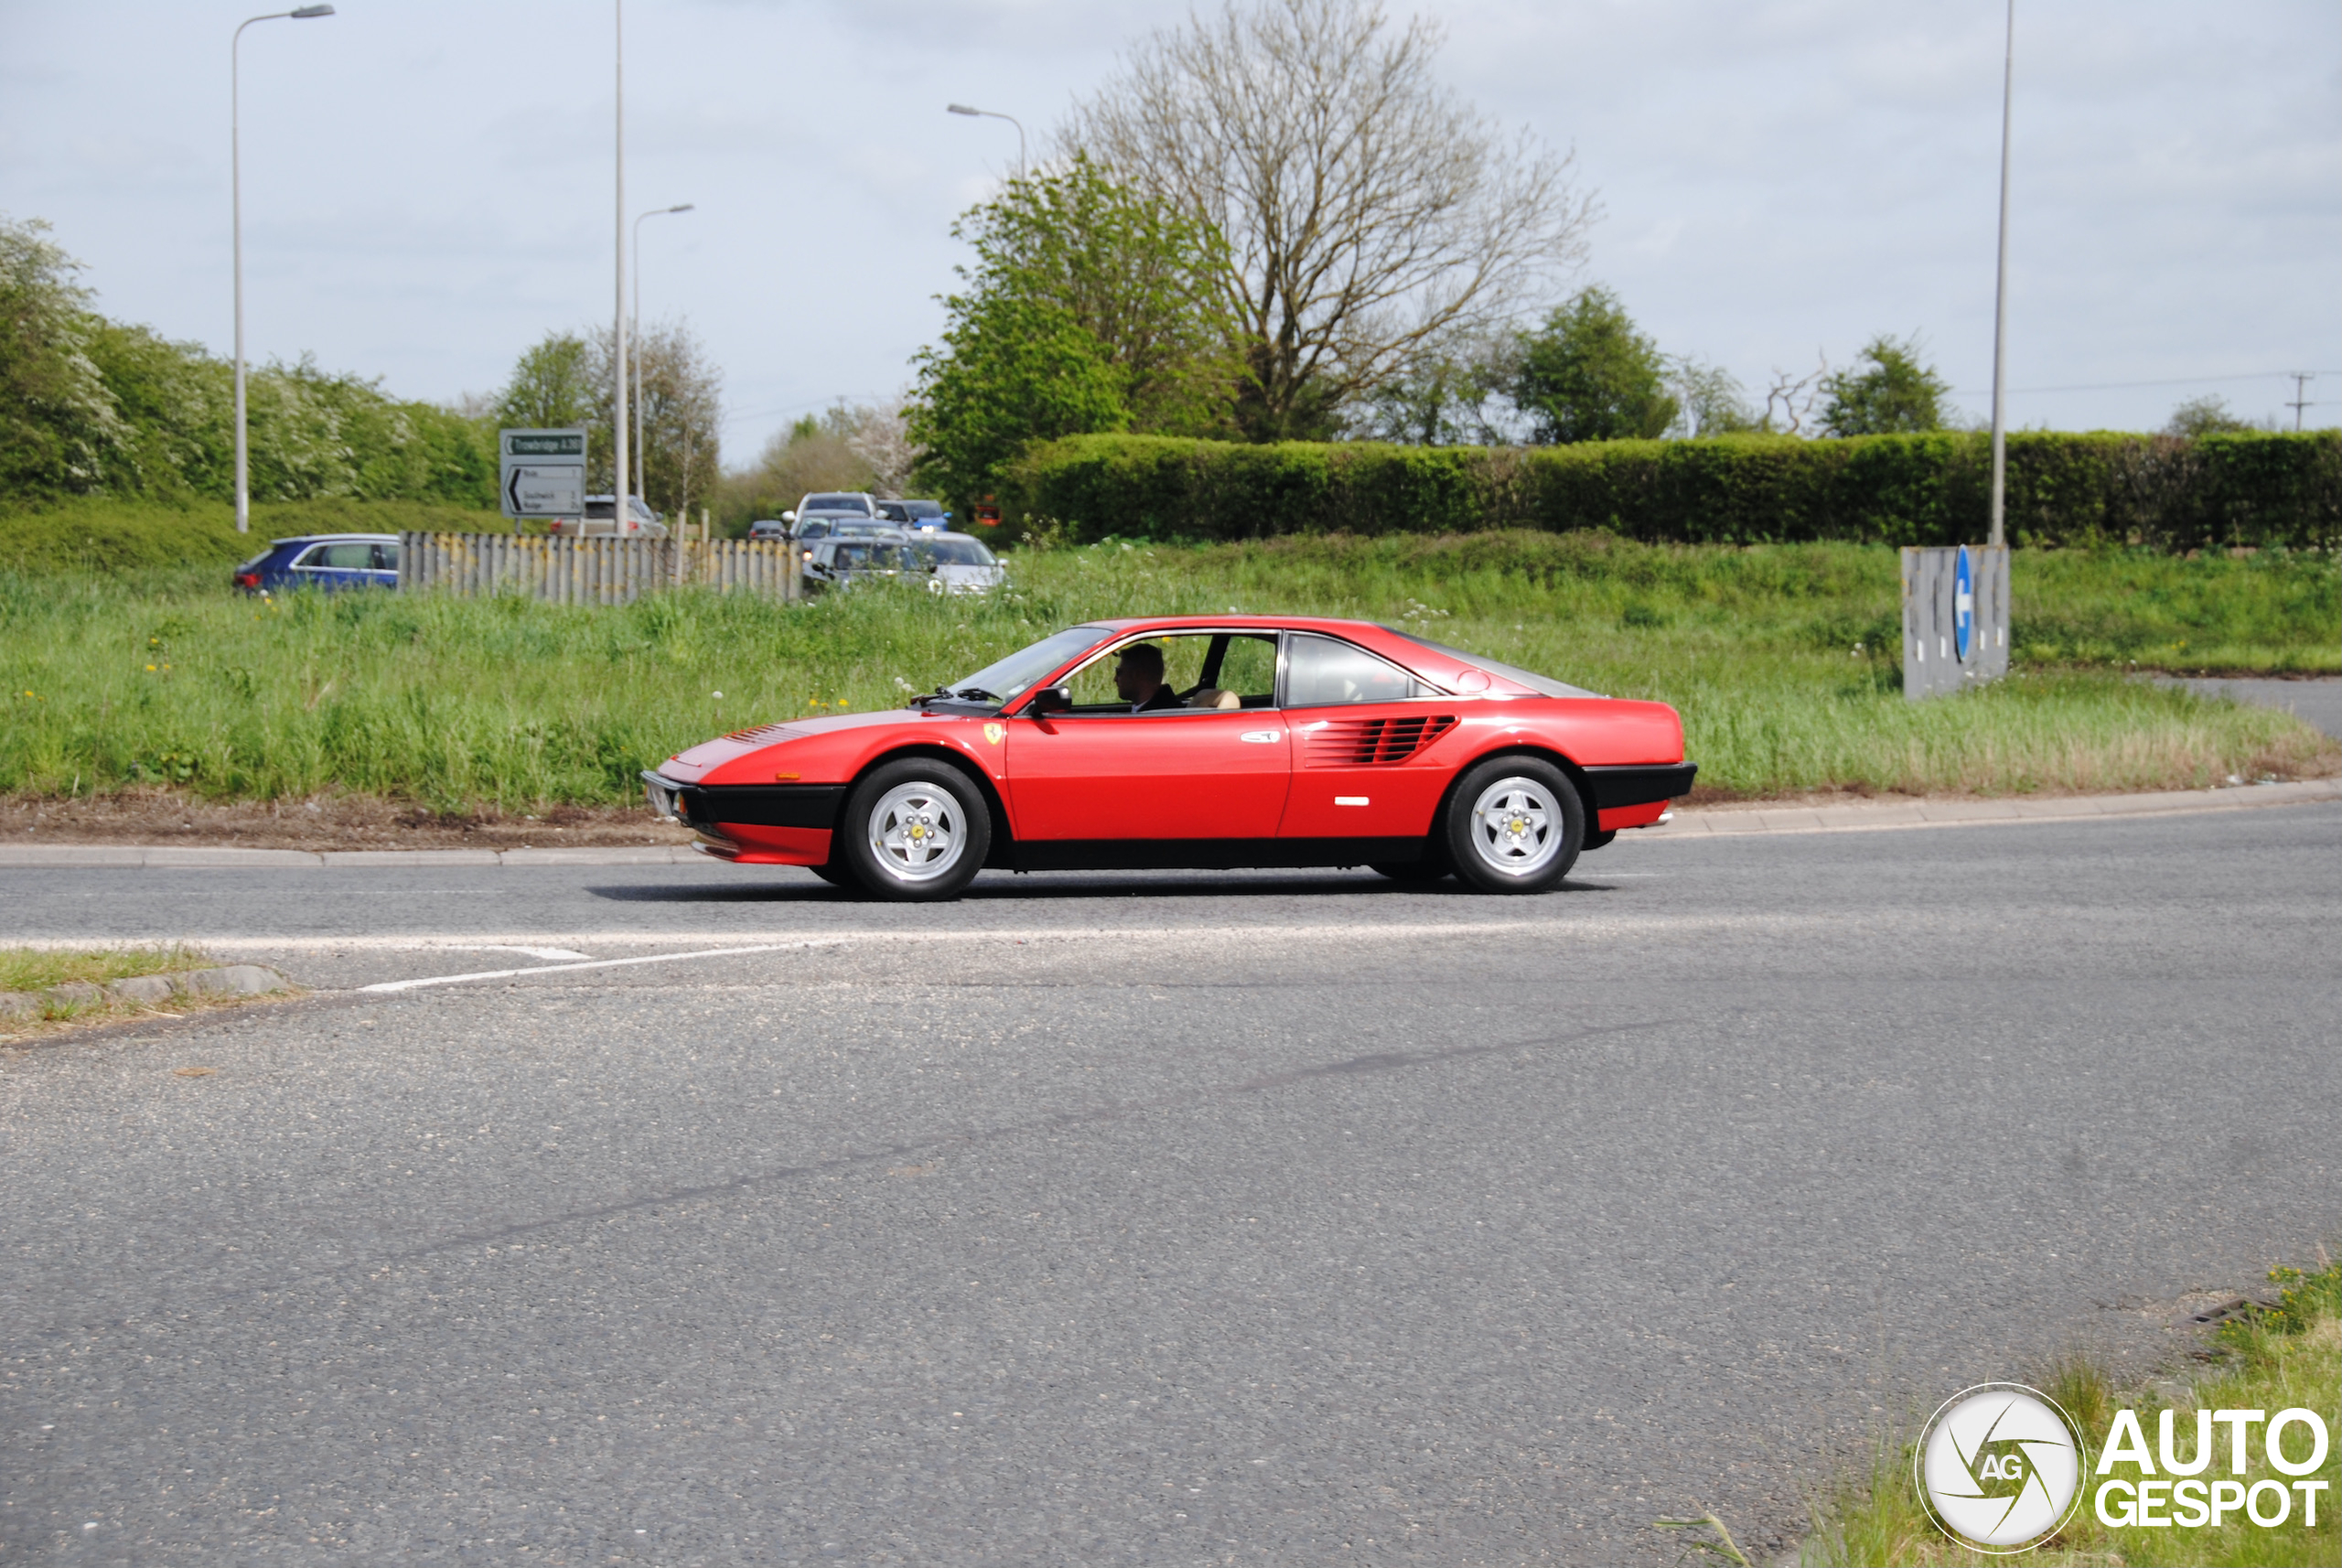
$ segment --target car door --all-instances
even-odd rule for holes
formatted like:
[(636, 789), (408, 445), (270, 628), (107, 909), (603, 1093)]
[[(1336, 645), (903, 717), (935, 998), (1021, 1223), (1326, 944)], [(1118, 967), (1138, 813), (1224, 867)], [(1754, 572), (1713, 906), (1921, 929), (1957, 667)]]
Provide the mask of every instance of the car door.
[[(1007, 749), (1006, 767), (1018, 837), (1038, 841), (1116, 842), (1270, 839), (1275, 836), (1288, 783), (1288, 736), (1274, 703), (1274, 634), (1200, 632), (1120, 639), (1065, 682), (1075, 701), (1074, 711), (1018, 720)], [(1164, 650), (1167, 686), (1183, 699), (1180, 705), (1135, 713), (1115, 693), (1112, 672), (1122, 651), (1140, 640)]]
[(1458, 722), (1453, 703), (1394, 664), (1341, 639), (1315, 633), (1295, 633), (1286, 638), (1284, 700), (1293, 733), (1293, 782), (1278, 834), (1284, 838), (1408, 838), (1424, 836), (1452, 768), (1437, 753), (1437, 744)]

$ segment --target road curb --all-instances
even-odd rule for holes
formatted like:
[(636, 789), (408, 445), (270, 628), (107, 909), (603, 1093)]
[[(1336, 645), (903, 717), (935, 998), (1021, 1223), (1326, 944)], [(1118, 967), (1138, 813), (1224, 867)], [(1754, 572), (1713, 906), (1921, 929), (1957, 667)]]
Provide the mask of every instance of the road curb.
[(0, 869), (231, 869), (358, 867), (390, 869), (457, 865), (478, 866), (633, 865), (698, 864), (705, 859), (685, 846), (491, 850), (444, 849), (417, 850), (309, 851), (225, 847), (61, 844), (58, 845), (0, 845)]
[(1644, 837), (1663, 838), (1889, 830), (2187, 814), (2323, 802), (2342, 799), (2342, 778), (2199, 790), (2033, 799), (1915, 800), (1736, 810), (1679, 810), (1666, 824), (1637, 831)]

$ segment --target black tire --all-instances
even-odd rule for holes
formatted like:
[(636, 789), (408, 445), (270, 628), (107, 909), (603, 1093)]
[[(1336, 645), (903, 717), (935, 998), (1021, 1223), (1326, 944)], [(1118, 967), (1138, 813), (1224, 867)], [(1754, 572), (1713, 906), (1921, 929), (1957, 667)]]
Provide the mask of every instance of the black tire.
[[(915, 757), (886, 764), (872, 771), (851, 791), (833, 843), (831, 866), (843, 868), (861, 889), (875, 897), (894, 901), (937, 901), (957, 897), (980, 871), (989, 853), (991, 826), (984, 797), (967, 775), (947, 763)], [(940, 836), (943, 849), (932, 847)]]
[(1425, 885), (1446, 878), (1451, 872), (1447, 865), (1434, 856), (1428, 855), (1423, 859), (1409, 862), (1383, 862), (1369, 863), (1371, 869), (1385, 877), (1402, 884)]
[(1617, 829), (1595, 832), (1588, 834), (1581, 850), (1581, 854), (1587, 853), (1606, 847), (1616, 839)]
[(858, 891), (862, 885), (846, 867), (840, 864), (833, 863), (805, 867), (822, 880), (835, 886)]
[(1582, 801), (1566, 775), (1557, 767), (1538, 757), (1514, 755), (1488, 759), (1466, 771), (1451, 795), (1444, 825), (1447, 857), (1460, 881), (1482, 892), (1510, 894), (1542, 893), (1559, 886), (1574, 864), (1585, 840), (1585, 823)]

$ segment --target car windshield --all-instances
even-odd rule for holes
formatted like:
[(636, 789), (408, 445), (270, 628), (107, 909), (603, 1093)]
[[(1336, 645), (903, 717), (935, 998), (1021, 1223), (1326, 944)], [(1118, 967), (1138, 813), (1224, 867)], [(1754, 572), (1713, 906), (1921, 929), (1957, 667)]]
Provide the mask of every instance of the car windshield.
[(849, 514), (866, 518), (872, 514), (860, 496), (846, 494), (817, 494), (810, 497), (800, 509), (800, 512), (822, 511)]
[(835, 546), (832, 559), (833, 567), (841, 570), (898, 570), (902, 564), (899, 547), (891, 543), (857, 542)]
[(1003, 705), (1021, 695), (1040, 680), (1112, 634), (1107, 628), (1088, 626), (1068, 628), (1024, 649), (951, 684), (950, 693), (973, 701)]
[(1599, 693), (1474, 653), (1434, 642), (1399, 630), (1396, 634), (1425, 648), (1468, 662), (1478, 668), (1551, 697), (1594, 697)]
[(908, 499), (892, 504), (901, 509), (905, 516), (911, 518), (939, 518), (946, 514), (939, 503), (931, 500)]
[(913, 547), (922, 562), (929, 564), (981, 567), (994, 565), (994, 558), (982, 543), (972, 539), (937, 538), (921, 541)]

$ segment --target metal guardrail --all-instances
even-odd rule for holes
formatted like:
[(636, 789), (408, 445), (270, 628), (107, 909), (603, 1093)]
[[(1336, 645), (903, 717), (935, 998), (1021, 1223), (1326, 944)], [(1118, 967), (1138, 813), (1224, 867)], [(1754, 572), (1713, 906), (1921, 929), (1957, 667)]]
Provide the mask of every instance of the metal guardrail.
[(468, 598), (511, 593), (558, 604), (617, 605), (629, 603), (644, 593), (671, 587), (698, 586), (793, 600), (802, 596), (801, 567), (797, 551), (786, 542), (772, 540), (678, 541), (655, 539), (402, 532), (399, 580), (401, 592), (438, 592)]

